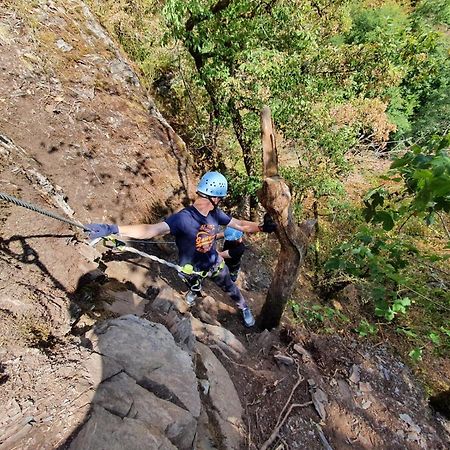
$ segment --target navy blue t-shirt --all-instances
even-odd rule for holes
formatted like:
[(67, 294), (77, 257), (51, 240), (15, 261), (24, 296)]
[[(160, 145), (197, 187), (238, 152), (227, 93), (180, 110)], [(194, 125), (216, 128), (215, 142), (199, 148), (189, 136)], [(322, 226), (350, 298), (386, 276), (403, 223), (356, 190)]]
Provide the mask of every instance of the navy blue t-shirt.
[(231, 217), (218, 208), (212, 211), (205, 217), (193, 206), (189, 206), (179, 212), (168, 217), (165, 221), (170, 228), (170, 233), (175, 236), (175, 241), (178, 248), (179, 256), (179, 265), (191, 264), (195, 270), (200, 271), (208, 270), (218, 262), (219, 257), (216, 248), (215, 238), (219, 230), (220, 226), (226, 226), (231, 221)]

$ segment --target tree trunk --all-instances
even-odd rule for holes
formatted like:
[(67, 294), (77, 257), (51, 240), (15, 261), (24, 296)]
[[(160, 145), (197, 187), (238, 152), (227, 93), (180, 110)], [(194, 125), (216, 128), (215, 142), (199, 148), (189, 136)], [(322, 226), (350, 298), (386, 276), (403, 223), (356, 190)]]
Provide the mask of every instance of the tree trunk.
[[(244, 165), (247, 173), (248, 177), (252, 177), (255, 173), (255, 166), (252, 154), (252, 145), (250, 140), (245, 136), (245, 129), (240, 111), (236, 104), (235, 100), (231, 98), (228, 102), (228, 109), (232, 121), (234, 132), (242, 151)], [(257, 199), (250, 195), (249, 202), (249, 214), (250, 220), (257, 221)]]
[(299, 270), (304, 261), (309, 240), (313, 233), (315, 221), (309, 220), (298, 226), (292, 218), (291, 192), (285, 181), (278, 174), (278, 163), (275, 136), (269, 107), (264, 107), (261, 114), (261, 128), (263, 151), (264, 179), (263, 186), (259, 194), (260, 201), (277, 225), (276, 234), (281, 246), (276, 269), (264, 304), (258, 320), (258, 326), (263, 329), (271, 329), (279, 325), (285, 306), (291, 294), (297, 279)]

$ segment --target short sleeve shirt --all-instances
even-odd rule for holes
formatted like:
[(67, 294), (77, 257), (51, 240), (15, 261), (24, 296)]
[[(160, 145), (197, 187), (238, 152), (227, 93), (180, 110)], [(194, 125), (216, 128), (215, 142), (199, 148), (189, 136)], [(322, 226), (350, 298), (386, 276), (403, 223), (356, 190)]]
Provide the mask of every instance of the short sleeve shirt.
[(179, 252), (179, 263), (182, 267), (186, 264), (191, 264), (196, 271), (203, 271), (208, 270), (218, 263), (219, 257), (216, 248), (216, 234), (219, 232), (220, 226), (226, 226), (231, 221), (231, 217), (218, 208), (215, 209), (206, 216), (202, 215), (194, 206), (190, 206), (164, 219), (170, 229), (170, 233), (175, 237), (175, 241)]

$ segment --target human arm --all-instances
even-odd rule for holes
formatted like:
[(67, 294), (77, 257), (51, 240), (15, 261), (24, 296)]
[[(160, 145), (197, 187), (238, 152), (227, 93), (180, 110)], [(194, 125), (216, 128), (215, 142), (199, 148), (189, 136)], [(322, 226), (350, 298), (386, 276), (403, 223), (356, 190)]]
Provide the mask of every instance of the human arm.
[(231, 258), (231, 257), (228, 250), (224, 250), (226, 251), (219, 251), (218, 253), (223, 259), (227, 259)]
[(241, 242), (237, 244), (239, 245), (234, 245), (230, 248), (223, 249), (223, 250), (218, 252), (221, 257), (225, 259), (230, 259), (232, 258), (237, 260), (238, 259), (242, 258), (243, 255), (246, 249), (245, 245)]
[(259, 227), (259, 224), (256, 222), (249, 221), (232, 218), (228, 225), (229, 227), (234, 228), (241, 231), (245, 233), (255, 233), (261, 231)]
[(263, 232), (271, 233), (275, 231), (277, 227), (275, 223), (268, 213), (265, 213), (263, 224), (261, 225), (256, 222), (249, 221), (236, 219), (237, 218), (232, 218), (228, 225), (233, 228), (237, 229), (246, 233), (250, 233)]
[(161, 222), (154, 224), (123, 225), (119, 225), (119, 233), (120, 235), (138, 239), (150, 239), (157, 236), (168, 234), (170, 231), (169, 225), (165, 222)]
[(122, 225), (118, 226), (114, 224), (88, 224), (84, 226), (89, 232), (89, 238), (94, 239), (104, 237), (113, 234), (120, 234), (120, 235), (138, 239), (150, 239), (157, 236), (169, 233), (170, 229), (166, 222), (159, 222), (161, 223), (151, 224), (127, 225)]

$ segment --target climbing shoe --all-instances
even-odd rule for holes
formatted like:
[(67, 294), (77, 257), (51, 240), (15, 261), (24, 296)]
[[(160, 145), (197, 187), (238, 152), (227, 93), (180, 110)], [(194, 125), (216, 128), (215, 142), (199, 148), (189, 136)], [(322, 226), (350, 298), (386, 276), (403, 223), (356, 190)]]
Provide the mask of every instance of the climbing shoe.
[(247, 327), (251, 327), (255, 325), (255, 320), (253, 315), (249, 307), (247, 307), (243, 309), (242, 308), (242, 312), (244, 324)]
[(189, 290), (186, 295), (185, 298), (186, 301), (189, 306), (190, 306), (194, 305), (198, 295), (198, 292), (196, 291)]

